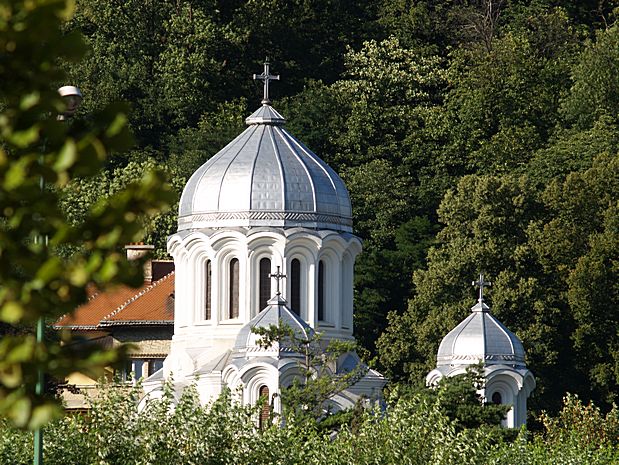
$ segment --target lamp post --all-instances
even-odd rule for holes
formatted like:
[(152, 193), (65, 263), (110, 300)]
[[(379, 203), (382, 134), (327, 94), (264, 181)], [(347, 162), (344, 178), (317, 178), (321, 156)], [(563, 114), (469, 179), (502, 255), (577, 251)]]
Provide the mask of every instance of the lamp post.
[[(66, 107), (65, 111), (57, 116), (58, 121), (64, 121), (75, 113), (83, 98), (80, 89), (75, 86), (63, 86), (58, 89), (58, 93), (66, 103)], [(43, 430), (39, 427), (34, 432), (34, 465), (43, 465)], [(35, 388), (35, 392), (38, 397), (44, 394), (44, 371), (39, 367), (37, 374), (37, 382)], [(44, 339), (45, 321), (42, 316), (37, 320), (36, 331), (36, 339), (37, 343), (42, 343)], [(35, 241), (46, 247), (48, 241), (46, 236), (36, 236)], [(43, 193), (45, 187), (42, 175), (40, 181), (40, 188)]]

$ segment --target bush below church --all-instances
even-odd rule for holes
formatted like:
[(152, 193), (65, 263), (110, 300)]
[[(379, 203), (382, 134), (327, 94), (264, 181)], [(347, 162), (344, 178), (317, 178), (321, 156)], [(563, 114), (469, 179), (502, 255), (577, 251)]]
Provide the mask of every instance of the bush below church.
[[(139, 390), (107, 387), (99, 398), (91, 400), (92, 407), (88, 415), (70, 415), (47, 426), (45, 430), (45, 465), (116, 464), (308, 464), (504, 464), (509, 463), (530, 464), (565, 463), (610, 464), (619, 462), (619, 415), (616, 409), (605, 415), (592, 405), (584, 405), (574, 396), (565, 397), (563, 409), (557, 417), (541, 417), (544, 433), (532, 434), (523, 429), (514, 441), (504, 441), (483, 428), (464, 428), (446, 415), (437, 401), (422, 393), (402, 397), (382, 412), (360, 410), (355, 419), (335, 433), (306, 421), (256, 430), (257, 409), (232, 405), (229, 392), (208, 407), (201, 406), (195, 389), (187, 389), (175, 408), (171, 409), (172, 395), (169, 391), (163, 399), (151, 402), (144, 411), (138, 412)], [(0, 464), (30, 464), (32, 459), (32, 434), (11, 428), (4, 420), (0, 424)]]

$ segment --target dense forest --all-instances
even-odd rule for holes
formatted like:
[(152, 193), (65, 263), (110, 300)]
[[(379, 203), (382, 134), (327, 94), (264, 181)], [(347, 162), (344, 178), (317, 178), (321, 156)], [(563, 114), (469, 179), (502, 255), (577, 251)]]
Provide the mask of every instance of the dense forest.
[[(251, 79), (268, 55), (273, 72), (282, 76), (272, 87), (273, 106), (287, 118), (287, 128), (341, 174), (349, 189), (353, 204), (355, 233), (364, 240), (364, 251), (356, 263), (355, 332), (372, 363), (394, 381), (419, 383), (432, 367), (440, 339), (467, 314), (475, 299), (470, 282), (481, 270), (494, 283), (487, 298), (494, 314), (521, 338), (538, 385), (530, 404), (535, 409), (559, 410), (565, 391), (610, 406), (619, 391), (619, 25), (615, 25), (619, 4), (612, 0), (435, 0), (253, 0), (78, 0), (75, 17), (65, 25), (65, 33), (80, 29), (90, 49), (83, 61), (65, 64), (72, 84), (79, 86), (85, 97), (76, 120), (85, 120), (109, 103), (120, 99), (131, 103), (129, 123), (137, 141), (134, 148), (109, 157), (103, 175), (73, 181), (65, 191), (63, 210), (77, 223), (91, 203), (116, 191), (154, 165), (164, 168), (178, 194), (191, 174), (244, 128), (244, 119), (260, 104), (260, 84)], [(175, 210), (147, 220), (148, 240), (165, 256), (165, 237), (176, 229)]]

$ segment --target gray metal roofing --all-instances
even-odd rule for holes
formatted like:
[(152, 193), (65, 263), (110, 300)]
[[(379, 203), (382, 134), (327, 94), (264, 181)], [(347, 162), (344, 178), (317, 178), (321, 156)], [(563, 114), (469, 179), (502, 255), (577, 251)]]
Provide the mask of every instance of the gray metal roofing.
[(348, 192), (341, 178), (322, 160), (283, 128), (284, 118), (267, 104), (247, 119), (249, 127), (196, 171), (188, 181), (182, 194), (179, 209), (179, 230), (210, 227), (251, 226), (275, 226), (288, 227), (301, 226), (352, 232), (351, 206)]
[(437, 354), (437, 366), (456, 364), (476, 363), (476, 361), (482, 361), (487, 364), (501, 363), (524, 366), (525, 353), (521, 342), (518, 337), (487, 311), (488, 307), (479, 303), (472, 309), (472, 313), (443, 338)]
[[(237, 336), (234, 349), (239, 350), (254, 347), (256, 339), (261, 337), (252, 332), (252, 328), (259, 327), (267, 328), (272, 325), (277, 326), (289, 326), (298, 336), (307, 338), (314, 330), (304, 321), (290, 310), (286, 305), (285, 300), (275, 297), (270, 300), (268, 306), (245, 325), (242, 327)], [(281, 344), (281, 349), (285, 349), (285, 344)]]

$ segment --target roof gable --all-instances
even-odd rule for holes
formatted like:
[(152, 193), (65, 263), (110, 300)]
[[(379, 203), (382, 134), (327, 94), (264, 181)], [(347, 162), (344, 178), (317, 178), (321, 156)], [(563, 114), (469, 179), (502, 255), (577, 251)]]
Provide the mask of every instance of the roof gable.
[(86, 303), (77, 308), (72, 314), (63, 315), (53, 326), (57, 329), (64, 328), (86, 330), (93, 330), (116, 325), (160, 325), (173, 324), (174, 320), (173, 306), (175, 277), (173, 271), (162, 278), (152, 283), (146, 283), (138, 288), (132, 288), (125, 286), (120, 286), (101, 292), (95, 291)]

